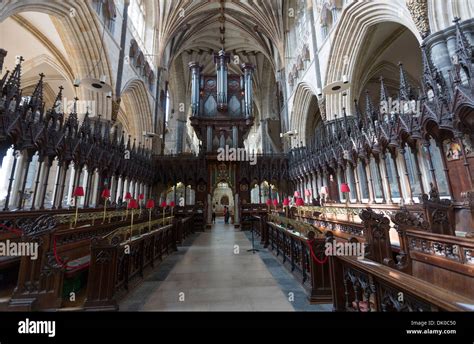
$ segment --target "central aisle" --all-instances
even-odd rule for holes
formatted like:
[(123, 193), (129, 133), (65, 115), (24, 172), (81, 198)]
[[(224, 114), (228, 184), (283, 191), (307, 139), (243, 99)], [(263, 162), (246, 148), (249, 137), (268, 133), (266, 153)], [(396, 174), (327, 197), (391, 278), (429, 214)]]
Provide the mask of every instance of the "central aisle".
[(155, 272), (150, 276), (135, 290), (120, 303), (120, 311), (293, 311), (294, 309), (274, 278), (267, 268), (258, 254), (254, 254), (246, 251), (251, 248), (251, 243), (247, 238), (244, 233), (234, 229), (233, 225), (225, 225), (219, 218), (211, 231), (200, 233), (189, 247), (181, 247), (179, 252), (165, 259)]

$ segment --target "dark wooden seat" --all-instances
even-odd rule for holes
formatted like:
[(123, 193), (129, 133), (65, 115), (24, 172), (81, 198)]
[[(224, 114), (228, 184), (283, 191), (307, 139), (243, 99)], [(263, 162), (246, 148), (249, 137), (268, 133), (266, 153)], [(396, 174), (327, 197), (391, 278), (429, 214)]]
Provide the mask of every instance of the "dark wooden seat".
[(64, 276), (66, 277), (64, 278), (73, 278), (77, 276), (80, 273), (88, 269), (90, 265), (90, 254), (89, 256), (85, 256), (74, 260), (68, 261), (66, 267)]

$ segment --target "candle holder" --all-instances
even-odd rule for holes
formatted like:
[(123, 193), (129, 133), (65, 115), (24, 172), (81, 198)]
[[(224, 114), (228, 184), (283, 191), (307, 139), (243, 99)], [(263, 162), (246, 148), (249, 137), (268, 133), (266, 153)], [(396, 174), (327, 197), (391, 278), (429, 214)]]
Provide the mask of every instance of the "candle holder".
[(82, 186), (78, 186), (74, 191), (73, 195), (75, 198), (75, 206), (76, 206), (74, 222), (74, 228), (76, 228), (78, 219), (79, 198), (80, 197), (84, 197), (84, 190)]
[(105, 223), (106, 221), (106, 216), (107, 202), (110, 197), (110, 190), (106, 188), (107, 189), (104, 189), (101, 196), (104, 198), (104, 206), (103, 221), (101, 222)]
[(170, 203), (171, 213), (171, 217), (173, 217), (174, 208), (176, 205), (174, 201), (171, 201)]
[(153, 199), (149, 199), (146, 204), (146, 208), (148, 209), (149, 213), (149, 219), (148, 223), (149, 231), (151, 231), (151, 224), (152, 210), (154, 209), (155, 205), (155, 203)]
[(131, 217), (130, 234), (130, 243), (132, 240), (133, 232), (134, 214), (134, 210), (138, 208), (138, 204), (136, 200), (135, 199), (131, 199), (129, 202), (127, 209), (131, 209)]
[(302, 198), (300, 197), (296, 199), (296, 205), (298, 209), (298, 214), (302, 221), (301, 208), (302, 207), (304, 206), (304, 202)]
[(285, 211), (285, 215), (288, 219), (288, 208), (290, 203), (288, 198), (285, 198), (283, 201), (283, 206)]
[(162, 226), (166, 225), (165, 224), (165, 212), (167, 205), (166, 201), (163, 201), (161, 204), (161, 206), (163, 214), (163, 219)]
[(129, 192), (127, 192), (125, 196), (125, 200), (127, 204), (126, 209), (126, 213), (125, 222), (128, 218), (129, 204), (132, 198), (131, 193)]
[(271, 208), (272, 201), (269, 199), (267, 199), (266, 202), (267, 207), (268, 211), (269, 214), (271, 211), (270, 207)]
[(143, 201), (145, 197), (144, 194), (140, 194), (138, 197), (139, 211), (139, 217), (141, 217), (142, 213), (142, 199)]
[(350, 189), (348, 184), (346, 183), (342, 183), (341, 186), (341, 193), (345, 196), (346, 210), (347, 218), (348, 222), (350, 220), (349, 216), (348, 207), (349, 201), (349, 197)]

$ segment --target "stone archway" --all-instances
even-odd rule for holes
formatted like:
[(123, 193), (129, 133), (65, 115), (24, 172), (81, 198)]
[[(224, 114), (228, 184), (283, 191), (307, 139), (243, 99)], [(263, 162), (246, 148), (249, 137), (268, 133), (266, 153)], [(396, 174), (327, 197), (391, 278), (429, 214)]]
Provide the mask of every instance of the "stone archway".
[[(119, 122), (123, 124), (126, 132), (136, 138), (145, 139), (143, 136), (143, 132), (153, 132), (152, 121), (153, 116), (148, 94), (145, 85), (142, 80), (136, 79), (132, 79), (123, 89), (121, 107), (118, 117)], [(147, 148), (151, 148), (151, 139), (150, 142), (140, 142), (146, 145)], [(134, 114), (134, 116), (127, 116), (127, 114)]]
[(346, 76), (353, 82), (352, 86), (348, 89), (344, 102), (340, 94), (328, 95), (326, 97), (327, 111), (328, 115), (342, 113), (342, 107), (346, 108), (348, 114), (352, 114), (353, 105), (352, 102), (358, 95), (356, 90), (356, 72), (360, 69), (359, 63), (364, 43), (369, 38), (370, 28), (377, 24), (387, 22), (393, 22), (405, 27), (414, 35), (420, 44), (422, 40), (420, 35), (408, 9), (403, 2), (391, 1), (386, 2), (355, 2), (351, 4), (344, 10), (337, 26), (330, 54), (331, 58), (325, 73), (325, 85), (340, 81)]
[(310, 135), (311, 126), (314, 126), (318, 120), (321, 120), (318, 101), (316, 94), (311, 85), (304, 83), (300, 83), (296, 89), (293, 105), (293, 114), (291, 120), (291, 129), (298, 131), (297, 142), (293, 142), (293, 144), (303, 142), (301, 143), (306, 144), (308, 139), (313, 135)]
[(212, 191), (212, 202), (213, 208), (217, 215), (220, 216), (223, 214), (224, 208), (226, 205), (231, 210), (235, 207), (234, 196), (234, 192), (233, 188), (229, 184), (229, 183), (225, 181), (221, 181), (215, 185)]

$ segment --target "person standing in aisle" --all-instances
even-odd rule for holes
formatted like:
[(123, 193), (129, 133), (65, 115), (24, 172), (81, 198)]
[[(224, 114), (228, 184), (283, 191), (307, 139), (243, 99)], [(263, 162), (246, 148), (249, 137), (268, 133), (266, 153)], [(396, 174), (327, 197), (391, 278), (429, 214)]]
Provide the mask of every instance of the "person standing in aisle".
[(229, 216), (229, 211), (227, 206), (225, 206), (224, 209), (224, 216), (225, 224), (228, 224)]

